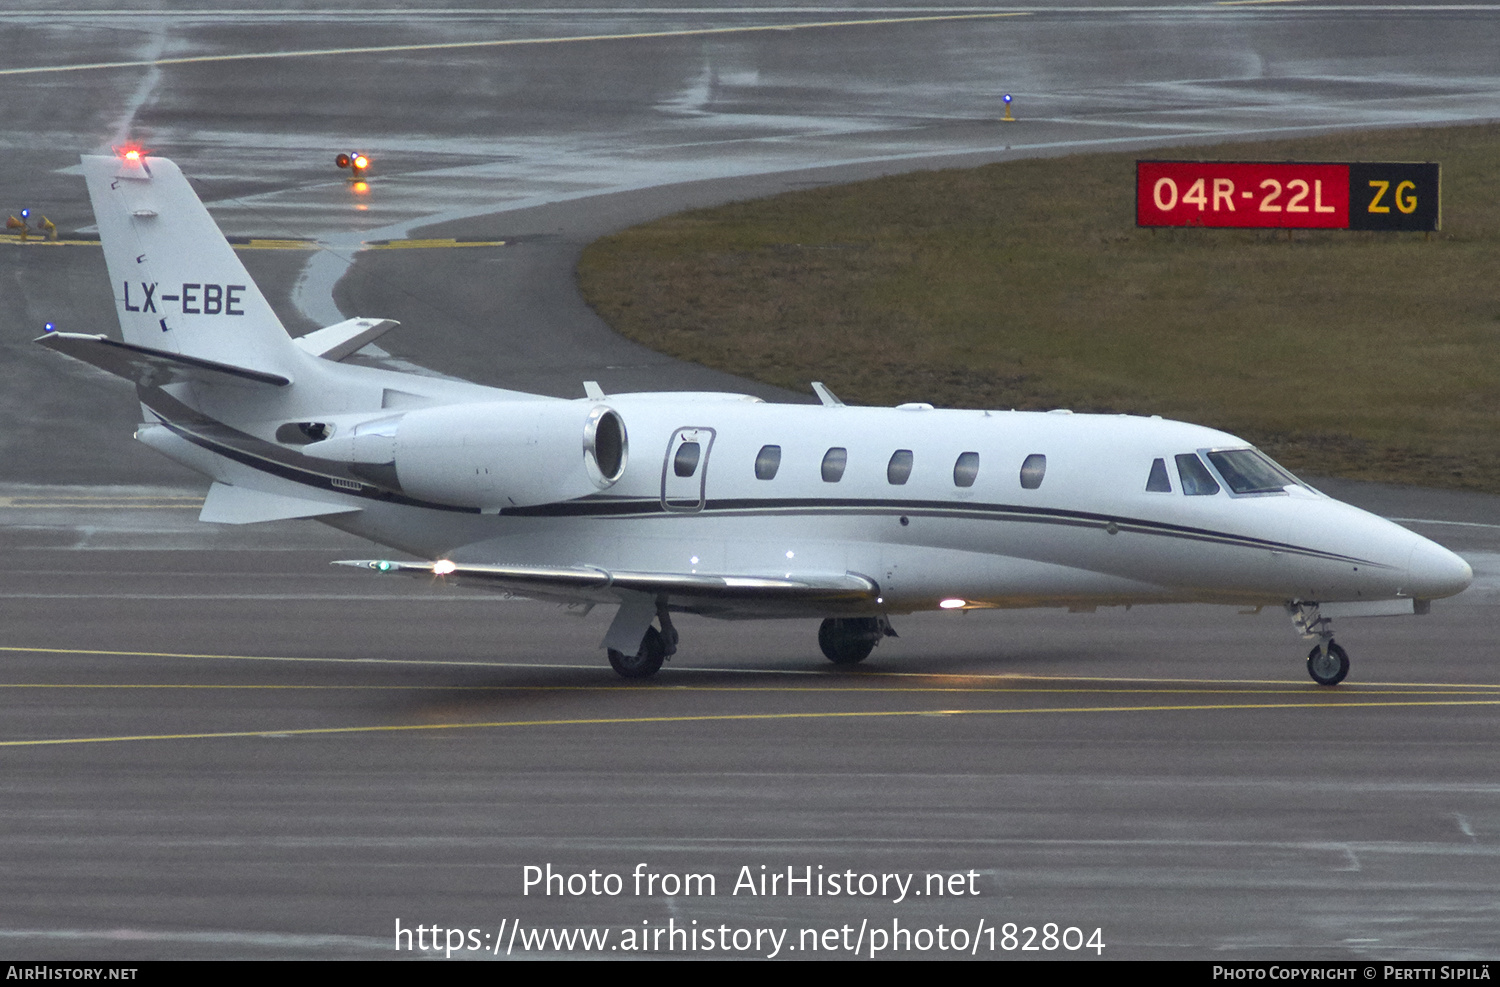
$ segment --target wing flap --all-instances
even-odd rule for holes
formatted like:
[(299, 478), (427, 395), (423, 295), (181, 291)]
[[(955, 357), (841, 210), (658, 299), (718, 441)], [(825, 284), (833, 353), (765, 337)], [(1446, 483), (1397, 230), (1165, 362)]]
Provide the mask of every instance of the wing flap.
[(111, 339), (102, 335), (52, 332), (35, 339), (38, 344), (89, 364), (144, 387), (158, 387), (183, 381), (244, 386), (287, 386), (292, 380), (282, 375), (169, 352)]
[(450, 562), (414, 562), (383, 560), (342, 560), (332, 564), (389, 573), (457, 579), (522, 591), (556, 593), (570, 590), (584, 592), (618, 589), (680, 597), (765, 600), (828, 601), (873, 599), (879, 591), (873, 579), (854, 573), (793, 573), (783, 577), (752, 575), (716, 575), (689, 573), (636, 572), (588, 566), (557, 567), (492, 565)]

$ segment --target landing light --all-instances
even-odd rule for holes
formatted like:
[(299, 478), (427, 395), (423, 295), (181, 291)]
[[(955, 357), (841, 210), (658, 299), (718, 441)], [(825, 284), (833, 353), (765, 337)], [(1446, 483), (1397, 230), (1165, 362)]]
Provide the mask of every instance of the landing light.
[(432, 569), (433, 575), (442, 576), (453, 573), (457, 567), (455, 563), (450, 560), (445, 559), (434, 563)]
[(958, 609), (966, 606), (966, 601), (962, 599), (951, 598), (943, 600), (939, 603), (940, 608), (947, 609)]

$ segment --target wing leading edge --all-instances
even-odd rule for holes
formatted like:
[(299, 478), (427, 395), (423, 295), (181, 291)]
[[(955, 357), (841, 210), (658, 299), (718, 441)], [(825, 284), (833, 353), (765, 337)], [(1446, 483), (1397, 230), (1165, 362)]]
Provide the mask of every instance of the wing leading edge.
[(412, 562), (381, 560), (341, 560), (332, 564), (381, 572), (420, 576), (448, 577), (520, 592), (555, 596), (572, 592), (590, 594), (610, 589), (679, 597), (799, 602), (875, 600), (880, 587), (872, 579), (855, 573), (800, 573), (779, 577), (623, 571), (590, 566), (547, 567), (470, 564), (441, 560), (437, 562)]

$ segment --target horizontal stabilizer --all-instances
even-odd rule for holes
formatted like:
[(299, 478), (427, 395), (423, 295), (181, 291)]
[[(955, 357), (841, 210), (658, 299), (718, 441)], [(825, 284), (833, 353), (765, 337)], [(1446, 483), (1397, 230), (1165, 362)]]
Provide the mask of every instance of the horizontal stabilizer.
[(340, 361), (399, 325), (397, 321), (385, 319), (353, 318), (293, 339), (294, 344), (312, 355), (332, 361)]
[(34, 340), (41, 345), (104, 370), (145, 387), (157, 387), (185, 381), (243, 386), (286, 386), (292, 381), (281, 375), (160, 350), (111, 339), (102, 335), (51, 332)]
[(745, 576), (616, 571), (584, 566), (566, 567), (510, 566), (454, 563), (450, 561), (412, 562), (377, 560), (347, 560), (332, 564), (411, 575), (444, 576), (527, 591), (601, 590), (616, 589), (677, 596), (739, 599), (819, 601), (874, 599), (879, 589), (871, 579), (853, 573), (795, 574), (784, 577)]
[(229, 524), (244, 524), (354, 512), (363, 508), (342, 503), (327, 502), (266, 492), (251, 488), (215, 482), (210, 489), (198, 520), (205, 522)]

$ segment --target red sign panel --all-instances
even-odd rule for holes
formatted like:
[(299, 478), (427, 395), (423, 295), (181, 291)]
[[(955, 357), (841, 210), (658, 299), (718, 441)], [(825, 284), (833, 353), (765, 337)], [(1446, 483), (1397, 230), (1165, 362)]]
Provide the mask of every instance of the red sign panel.
[(1137, 161), (1137, 225), (1146, 226), (1256, 227), (1261, 228), (1350, 228), (1350, 165), (1344, 164), (1264, 163)]

